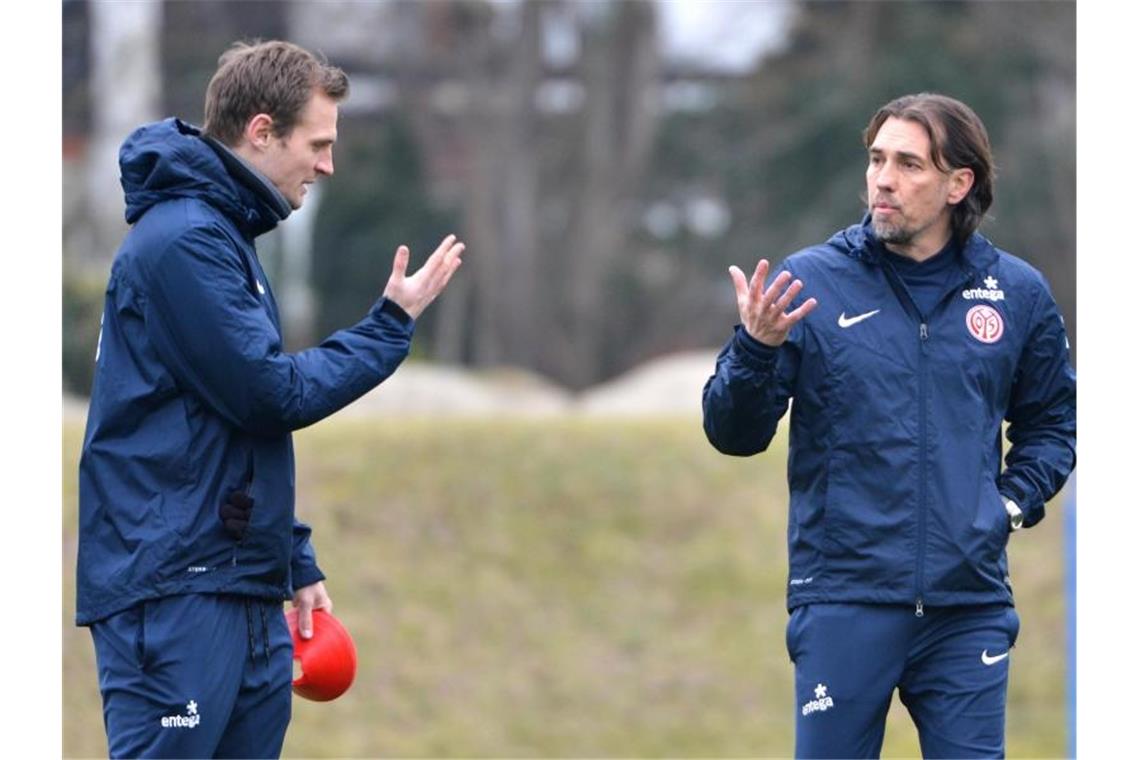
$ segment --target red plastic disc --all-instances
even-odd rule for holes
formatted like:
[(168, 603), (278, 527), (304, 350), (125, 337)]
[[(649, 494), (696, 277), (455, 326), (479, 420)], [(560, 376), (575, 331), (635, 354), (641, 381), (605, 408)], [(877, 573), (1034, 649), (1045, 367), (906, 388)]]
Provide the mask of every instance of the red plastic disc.
[(340, 621), (331, 614), (319, 609), (313, 611), (313, 637), (307, 640), (301, 639), (298, 628), (298, 612), (295, 608), (287, 611), (286, 619), (294, 644), (294, 659), (301, 662), (302, 674), (292, 682), (294, 694), (315, 701), (330, 701), (342, 695), (351, 685), (355, 676), (357, 659), (355, 645), (347, 630)]

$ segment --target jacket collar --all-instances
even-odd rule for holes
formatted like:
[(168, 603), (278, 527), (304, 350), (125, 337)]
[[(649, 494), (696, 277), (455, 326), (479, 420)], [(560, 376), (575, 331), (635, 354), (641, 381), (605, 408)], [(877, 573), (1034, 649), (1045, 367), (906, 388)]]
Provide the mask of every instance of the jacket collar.
[[(860, 224), (852, 226), (834, 236), (832, 242), (841, 244), (846, 250), (847, 255), (875, 266), (881, 265), (885, 248), (875, 235), (871, 226), (871, 215), (866, 211)], [(971, 273), (985, 270), (997, 260), (997, 250), (990, 241), (979, 233), (973, 232), (961, 248), (964, 269)]]
[(215, 151), (225, 167), (235, 179), (254, 192), (269, 208), (277, 218), (277, 222), (282, 221), (290, 215), (292, 208), (285, 197), (269, 179), (222, 142), (210, 136), (199, 133), (200, 138)]

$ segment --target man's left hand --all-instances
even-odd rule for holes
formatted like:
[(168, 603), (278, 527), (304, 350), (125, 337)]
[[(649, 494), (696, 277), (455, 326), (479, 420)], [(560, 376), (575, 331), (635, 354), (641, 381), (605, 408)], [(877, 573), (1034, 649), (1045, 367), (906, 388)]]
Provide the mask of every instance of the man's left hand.
[(322, 580), (315, 583), (297, 590), (294, 595), (292, 604), (298, 611), (298, 625), (302, 639), (311, 639), (313, 631), (312, 614), (313, 609), (322, 609), (329, 613), (332, 612), (333, 605)]

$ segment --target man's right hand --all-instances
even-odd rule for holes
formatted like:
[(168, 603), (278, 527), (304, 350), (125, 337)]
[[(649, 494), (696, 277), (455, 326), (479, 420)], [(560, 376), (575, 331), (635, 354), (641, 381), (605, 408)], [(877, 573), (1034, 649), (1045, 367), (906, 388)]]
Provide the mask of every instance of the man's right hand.
[(462, 262), (461, 255), (466, 246), (453, 234), (447, 236), (419, 270), (410, 277), (405, 276), (410, 256), (409, 248), (402, 245), (397, 249), (392, 272), (383, 295), (396, 303), (415, 320), (445, 287)]
[(781, 272), (767, 289), (763, 286), (769, 270), (769, 262), (761, 258), (750, 281), (746, 281), (743, 273), (736, 265), (730, 266), (729, 271), (735, 287), (741, 323), (749, 335), (761, 343), (773, 347), (781, 345), (786, 339), (793, 325), (813, 310), (817, 304), (816, 298), (809, 298), (792, 312), (784, 313), (787, 307), (803, 288), (803, 283), (797, 279), (789, 285), (792, 275), (786, 271)]

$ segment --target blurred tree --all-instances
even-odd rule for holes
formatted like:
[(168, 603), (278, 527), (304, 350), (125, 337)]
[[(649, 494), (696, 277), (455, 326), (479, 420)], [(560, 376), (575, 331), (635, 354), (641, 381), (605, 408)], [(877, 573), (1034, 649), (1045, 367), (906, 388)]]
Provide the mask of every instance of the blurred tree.
[(86, 396), (90, 393), (93, 379), (95, 359), (104, 303), (105, 279), (101, 274), (91, 274), (65, 269), (62, 286), (62, 370), (64, 391), (79, 396)]
[[(543, 372), (572, 387), (583, 387), (606, 377), (615, 366), (606, 322), (622, 307), (610, 301), (615, 262), (625, 256), (636, 227), (637, 200), (655, 136), (660, 69), (655, 6), (651, 1), (578, 3), (559, 0), (504, 7), (482, 2), (397, 4), (393, 22), (424, 30), (425, 47), (408, 50), (391, 64), (403, 107), (418, 137), (444, 141), (449, 133), (462, 145), (462, 234), (471, 251), (466, 270), (438, 306), (439, 329), (432, 334), (432, 353), (442, 359), (481, 366), (516, 365)], [(440, 101), (449, 101), (454, 92), (454, 116), (441, 130)], [(570, 52), (555, 53), (554, 37)], [(424, 143), (425, 152), (439, 149), (439, 145)]]
[[(317, 300), (316, 333), (318, 339), (359, 321), (384, 290), (397, 246), (405, 243), (412, 250), (411, 272), (416, 271), (442, 238), (449, 221), (445, 213), (436, 209), (427, 195), (419, 151), (406, 123), (395, 115), (378, 126), (352, 123), (352, 118), (342, 118), (338, 139), (335, 181), (326, 182), (314, 225), (311, 270)], [(431, 314), (429, 309), (416, 329), (431, 332)]]
[[(997, 200), (982, 232), (1047, 275), (1071, 330), (1075, 355), (1075, 10), (1072, 2), (801, 2), (782, 49), (746, 71), (710, 72), (699, 59), (665, 59), (657, 33), (659, 5), (649, 0), (389, 2), (382, 5), (330, 0), (316, 4), (243, 1), (226, 3), (163, 2), (162, 44), (165, 112), (200, 121), (203, 90), (221, 52), (236, 38), (285, 36), (327, 53), (352, 77), (354, 90), (343, 110), (336, 178), (323, 185), (311, 268), (320, 303), (313, 338), (356, 320), (382, 289), (396, 244), (409, 243), (416, 266), (446, 232), (456, 230), (470, 245), (464, 272), (418, 328), (417, 350), (456, 364), (523, 366), (580, 389), (665, 352), (720, 345), (737, 316), (726, 266), (751, 267), (761, 255), (777, 260), (861, 218), (864, 156), (860, 135), (874, 109), (899, 94), (932, 89), (960, 98), (973, 106), (988, 125), (998, 164)], [(64, 88), (70, 114), (82, 105)], [(67, 3), (67, 18), (83, 16)]]
[[(670, 326), (698, 318), (673, 344), (705, 345), (722, 342), (737, 313), (725, 268), (734, 262), (747, 270), (761, 257), (779, 260), (802, 247), (822, 241), (834, 231), (859, 220), (863, 212), (864, 154), (860, 135), (874, 111), (890, 99), (909, 92), (936, 91), (959, 98), (972, 106), (987, 125), (998, 166), (996, 201), (980, 231), (1000, 246), (1031, 262), (1048, 276), (1069, 327), (1075, 355), (1075, 4), (1048, 2), (989, 3), (983, 2), (903, 3), (876, 2), (804, 3), (784, 51), (759, 65), (745, 88), (721, 87), (719, 104), (708, 113), (671, 115), (663, 125), (646, 200), (678, 198), (709, 182), (719, 187), (731, 208), (732, 227), (717, 245), (694, 244), (690, 235), (647, 241), (670, 256), (689, 261), (657, 286), (658, 293), (676, 289), (678, 298), (641, 298), (651, 324)], [(669, 336), (629, 332), (623, 340), (637, 353), (669, 347)]]
[(560, 284), (554, 299), (563, 340), (551, 346), (544, 365), (572, 387), (581, 388), (606, 378), (622, 361), (623, 346), (616, 353), (607, 341), (613, 319), (638, 319), (637, 315), (624, 313), (621, 302), (614, 302), (611, 283), (629, 252), (637, 221), (635, 208), (648, 167), (658, 121), (661, 62), (656, 35), (656, 9), (649, 3), (624, 2), (609, 6), (602, 22), (586, 27), (581, 77), (587, 94), (569, 145), (576, 171), (564, 165), (557, 184), (573, 177), (575, 184), (566, 188), (570, 211), (567, 227), (546, 244), (554, 247), (553, 270), (561, 274), (548, 282)]
[(85, 135), (91, 129), (91, 95), (89, 83), (91, 60), (90, 42), (88, 33), (90, 12), (87, 3), (76, 0), (65, 0), (62, 5), (62, 22), (61, 26), (62, 46), (62, 129), (65, 140), (65, 153), (68, 146), (66, 141), (70, 137)]
[(219, 57), (236, 41), (287, 39), (286, 4), (275, 0), (228, 0), (224, 2), (187, 2), (183, 0), (167, 0), (162, 3), (165, 17), (162, 32), (163, 113), (175, 115), (196, 124), (203, 123), (206, 86), (216, 70)]
[[(540, 131), (533, 96), (542, 76), (539, 5), (525, 2), (519, 10), (518, 32), (506, 46), (490, 30), (494, 14), (461, 7), (460, 24), (475, 32), (459, 54), (463, 62), (462, 80), (468, 91), (467, 135), (471, 164), (463, 185), (464, 235), (475, 254), (468, 258), (471, 272), (463, 277), (465, 288), (462, 298), (445, 300), (444, 323), (452, 328), (441, 342), (439, 356), (450, 359), (465, 358), (480, 366), (507, 364), (534, 367), (538, 360), (540, 330), (548, 323), (536, 309), (540, 299), (537, 267), (542, 263), (537, 224), (539, 203)], [(457, 317), (461, 308), (472, 315), (468, 322)], [(461, 335), (455, 328), (466, 327)]]

